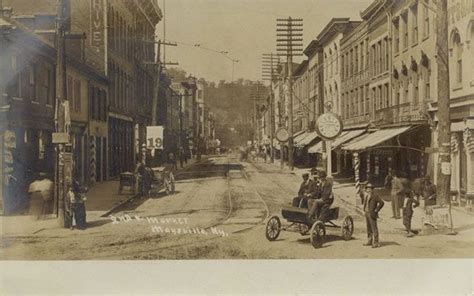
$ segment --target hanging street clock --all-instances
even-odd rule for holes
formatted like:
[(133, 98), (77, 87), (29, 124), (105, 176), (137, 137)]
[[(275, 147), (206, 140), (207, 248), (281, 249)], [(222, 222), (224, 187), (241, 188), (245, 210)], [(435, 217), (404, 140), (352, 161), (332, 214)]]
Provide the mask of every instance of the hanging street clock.
[(318, 118), (316, 122), (316, 130), (319, 135), (323, 138), (327, 140), (331, 140), (335, 138), (340, 135), (343, 129), (343, 124), (341, 118), (336, 114), (331, 112), (322, 113)]

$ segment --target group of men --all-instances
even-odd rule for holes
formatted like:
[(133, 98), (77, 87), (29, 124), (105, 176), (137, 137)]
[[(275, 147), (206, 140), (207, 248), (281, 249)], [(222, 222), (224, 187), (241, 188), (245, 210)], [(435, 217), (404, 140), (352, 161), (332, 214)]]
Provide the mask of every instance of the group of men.
[[(419, 200), (420, 194), (425, 200), (425, 205), (429, 206), (436, 202), (436, 188), (429, 180), (429, 178), (421, 178), (411, 182), (400, 173), (394, 176), (390, 173), (386, 180), (385, 185), (387, 188), (391, 189), (393, 218), (400, 219), (400, 210), (403, 214), (403, 221), (408, 237), (414, 236), (417, 232), (411, 229), (411, 222), (414, 210), (419, 204)], [(323, 221), (325, 209), (329, 208), (334, 201), (333, 188), (333, 182), (332, 178), (327, 178), (326, 172), (314, 169), (310, 171), (313, 178), (312, 180), (307, 172), (302, 175), (303, 179), (298, 192), (298, 197), (293, 198), (293, 207), (308, 208), (308, 220), (316, 218)], [(363, 188), (360, 194), (361, 201), (366, 221), (367, 233), (368, 239), (364, 246), (380, 247), (377, 222), (380, 210), (384, 207), (384, 202), (380, 196), (374, 192), (375, 186), (369, 182), (362, 184)]]
[(326, 211), (330, 207), (334, 200), (334, 196), (332, 191), (333, 183), (332, 178), (328, 178), (326, 172), (321, 170), (312, 169), (311, 172), (313, 179), (310, 179), (309, 173), (303, 173), (303, 181), (300, 186), (297, 197), (293, 199), (293, 206), (304, 208), (308, 208), (308, 219), (311, 220), (317, 218), (321, 220), (325, 218), (321, 215), (325, 215)]

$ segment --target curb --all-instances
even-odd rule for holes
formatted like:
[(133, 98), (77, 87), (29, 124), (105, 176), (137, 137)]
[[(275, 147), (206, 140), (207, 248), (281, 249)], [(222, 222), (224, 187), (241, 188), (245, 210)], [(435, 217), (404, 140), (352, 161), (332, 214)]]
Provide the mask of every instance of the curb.
[(120, 207), (134, 200), (136, 198), (141, 196), (137, 193), (133, 195), (122, 201), (116, 205), (114, 206), (106, 212), (103, 214), (99, 216), (101, 217), (108, 217), (109, 215)]

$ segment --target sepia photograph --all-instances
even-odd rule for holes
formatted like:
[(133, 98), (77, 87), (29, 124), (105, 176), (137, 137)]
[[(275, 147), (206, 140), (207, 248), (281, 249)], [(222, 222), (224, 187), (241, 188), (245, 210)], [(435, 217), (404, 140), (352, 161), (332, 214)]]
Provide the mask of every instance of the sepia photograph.
[(237, 259), (250, 261), (275, 259), (473, 259), (474, 241), (474, 43), (474, 0), (83, 0), (0, 0), (0, 261), (45, 261), (177, 261)]

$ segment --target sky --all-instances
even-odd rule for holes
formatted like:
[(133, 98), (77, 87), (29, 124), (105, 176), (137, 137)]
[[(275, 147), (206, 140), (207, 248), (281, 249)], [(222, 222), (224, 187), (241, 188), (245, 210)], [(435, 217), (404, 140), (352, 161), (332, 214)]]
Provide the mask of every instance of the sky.
[[(261, 80), (261, 57), (263, 53), (275, 52), (276, 44), (276, 18), (284, 18), (290, 16), (296, 18), (303, 18), (303, 49), (307, 46), (333, 17), (349, 17), (353, 20), (360, 20), (360, 11), (364, 10), (374, 0), (157, 0), (165, 16), (158, 26), (157, 32), (160, 39), (164, 39), (163, 32), (164, 24), (166, 28), (166, 40), (177, 42), (178, 46), (166, 46), (166, 62), (178, 62), (180, 68), (198, 78), (204, 78), (209, 81), (232, 80), (233, 58), (240, 61), (234, 63), (234, 80), (241, 78), (253, 80)], [(219, 52), (228, 51), (227, 57)], [(303, 57), (294, 59), (299, 63)], [(202, 47), (218, 51), (205, 50)], [(199, 43), (201, 47), (193, 46)]]

